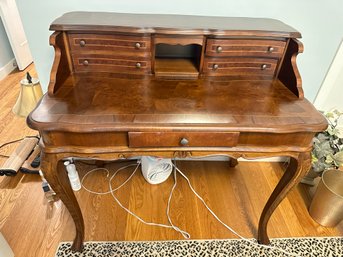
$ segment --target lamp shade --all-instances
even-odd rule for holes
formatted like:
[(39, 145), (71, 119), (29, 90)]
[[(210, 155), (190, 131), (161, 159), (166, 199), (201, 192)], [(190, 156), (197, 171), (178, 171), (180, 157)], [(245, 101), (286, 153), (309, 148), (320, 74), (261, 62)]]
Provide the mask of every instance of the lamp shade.
[(42, 96), (43, 94), (40, 84), (38, 79), (34, 78), (33, 78), (31, 83), (29, 83), (27, 79), (25, 79), (21, 80), (20, 92), (17, 101), (12, 110), (15, 114), (19, 116), (26, 117), (36, 106), (36, 105)]

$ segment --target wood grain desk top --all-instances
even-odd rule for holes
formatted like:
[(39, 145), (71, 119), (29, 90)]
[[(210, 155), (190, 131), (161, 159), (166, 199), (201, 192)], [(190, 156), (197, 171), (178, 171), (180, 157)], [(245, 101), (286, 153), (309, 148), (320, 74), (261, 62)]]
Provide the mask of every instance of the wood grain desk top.
[(213, 16), (202, 16), (159, 14), (134, 14), (120, 13), (98, 12), (69, 12), (58, 18), (50, 25), (50, 30), (57, 31), (84, 31), (95, 30), (99, 32), (104, 31), (108, 32), (113, 31), (144, 33), (155, 33), (172, 34), (176, 33), (185, 35), (188, 34), (205, 34), (218, 35), (255, 35), (274, 37), (289, 37), (300, 38), (301, 34), (298, 31), (278, 20), (266, 18), (227, 17)]
[(326, 128), (326, 121), (306, 99), (300, 99), (291, 92), (279, 81), (225, 81), (203, 80), (180, 81), (147, 79), (137, 79), (105, 78), (103, 74), (95, 74), (91, 75), (79, 75), (71, 77), (66, 81), (56, 95), (52, 96), (45, 95), (37, 109), (32, 113), (30, 123), (32, 127), (39, 127), (43, 126), (48, 130), (62, 130), (80, 132), (91, 131), (96, 126), (106, 131), (128, 131), (140, 129), (158, 130), (162, 129), (240, 131), (285, 133), (293, 132), (320, 131)]

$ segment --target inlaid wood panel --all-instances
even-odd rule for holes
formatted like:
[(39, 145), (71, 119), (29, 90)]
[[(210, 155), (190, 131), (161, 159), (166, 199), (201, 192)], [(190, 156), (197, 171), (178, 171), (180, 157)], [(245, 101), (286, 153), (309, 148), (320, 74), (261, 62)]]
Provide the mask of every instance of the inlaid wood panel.
[(146, 55), (146, 53), (150, 53), (151, 45), (151, 40), (149, 36), (132, 36), (128, 35), (108, 34), (78, 34), (70, 33), (69, 35), (68, 33), (69, 43), (72, 51), (81, 52), (107, 51), (112, 52), (117, 52), (119, 53), (125, 51), (137, 56)]
[(285, 39), (281, 40), (270, 40), (264, 39), (250, 38), (248, 39), (207, 39), (206, 48), (206, 55), (215, 57), (224, 56), (248, 56), (267, 57), (280, 58), (283, 54), (286, 43)]
[(72, 57), (74, 65), (75, 72), (95, 71), (106, 72), (119, 73), (123, 72), (124, 73), (147, 74), (151, 73), (151, 63), (150, 59), (142, 57), (105, 55), (91, 54), (73, 54)]
[(210, 76), (239, 76), (246, 79), (250, 78), (253, 76), (266, 76), (270, 78), (274, 76), (278, 60), (269, 58), (250, 58), (228, 57), (223, 58), (204, 58), (203, 74)]

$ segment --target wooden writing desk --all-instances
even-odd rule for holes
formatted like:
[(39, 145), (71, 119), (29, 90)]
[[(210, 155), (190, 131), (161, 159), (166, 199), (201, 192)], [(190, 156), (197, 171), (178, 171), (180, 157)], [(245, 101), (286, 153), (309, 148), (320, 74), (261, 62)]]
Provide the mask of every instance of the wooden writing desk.
[(29, 126), (39, 131), (42, 137), (42, 169), (48, 181), (68, 209), (75, 223), (76, 233), (73, 249), (79, 251), (83, 248), (84, 224), (80, 208), (71, 188), (61, 160), (68, 157), (83, 157), (104, 160), (120, 159), (135, 156), (149, 155), (167, 157), (202, 156), (212, 154), (225, 154), (233, 158), (231, 166), (237, 165), (236, 158), (243, 157), (249, 159), (276, 156), (290, 156), (290, 164), (266, 204), (259, 221), (258, 241), (265, 244), (269, 243), (267, 232), (267, 223), (274, 210), (291, 189), (298, 183), (311, 166), (311, 141), (316, 132), (324, 130), (327, 125), (326, 121), (304, 97), (295, 58), (302, 49), (302, 45), (296, 38), (301, 37), (299, 32), (277, 20), (261, 19), (160, 15), (149, 15), (75, 12), (65, 14), (51, 25), (52, 35), (49, 42), (55, 47), (55, 55), (48, 92), (27, 119)]

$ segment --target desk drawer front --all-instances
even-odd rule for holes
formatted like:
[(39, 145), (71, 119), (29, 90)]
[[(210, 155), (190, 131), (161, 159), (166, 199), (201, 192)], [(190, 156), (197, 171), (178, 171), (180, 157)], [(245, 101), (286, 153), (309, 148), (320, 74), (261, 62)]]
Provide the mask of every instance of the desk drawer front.
[(278, 60), (270, 58), (205, 58), (204, 63), (203, 69), (203, 73), (209, 76), (244, 76), (258, 75), (265, 76), (273, 76), (275, 72)]
[(277, 58), (281, 57), (284, 51), (285, 46), (286, 42), (279, 40), (271, 40), (249, 39), (208, 39), (206, 46), (206, 55), (216, 57), (223, 56), (251, 56), (270, 57)]
[(72, 51), (76, 52), (85, 51), (104, 51), (129, 52), (135, 55), (138, 55), (145, 52), (150, 52), (151, 44), (150, 37), (142, 36), (130, 36), (118, 35), (88, 34), (69, 34), (69, 43)]
[(129, 132), (129, 146), (132, 147), (232, 147), (237, 145), (239, 136), (239, 132)]
[(125, 57), (117, 56), (93, 55), (73, 54), (72, 57), (74, 65), (75, 72), (92, 71), (103, 71), (116, 73), (117, 72), (131, 73), (140, 74), (147, 74), (151, 73), (151, 64), (150, 59), (144, 58)]

